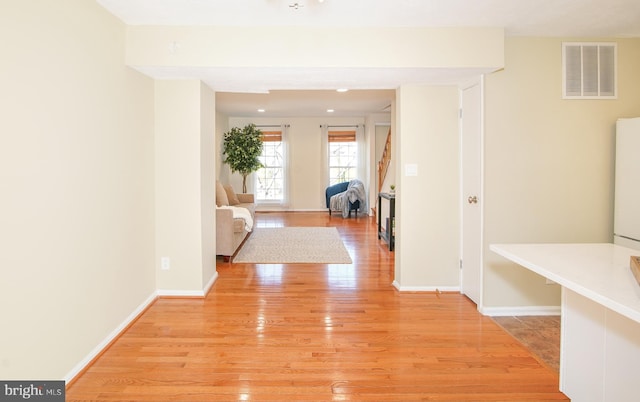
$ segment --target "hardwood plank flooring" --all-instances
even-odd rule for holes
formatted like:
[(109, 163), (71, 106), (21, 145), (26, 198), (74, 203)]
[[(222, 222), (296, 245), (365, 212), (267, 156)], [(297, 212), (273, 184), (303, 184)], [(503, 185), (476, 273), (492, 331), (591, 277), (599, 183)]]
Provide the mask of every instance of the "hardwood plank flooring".
[(219, 279), (204, 299), (160, 298), (85, 372), (67, 389), (67, 401), (415, 401), (543, 401), (568, 400), (558, 389), (558, 374), (539, 361), (532, 353), (489, 318), (479, 314), (471, 301), (458, 293), (400, 292), (392, 288), (394, 256), (377, 237), (374, 219), (367, 217), (345, 219), (325, 213), (258, 213), (255, 220), (257, 226), (336, 226), (353, 260), (353, 264), (239, 264), (217, 261)]

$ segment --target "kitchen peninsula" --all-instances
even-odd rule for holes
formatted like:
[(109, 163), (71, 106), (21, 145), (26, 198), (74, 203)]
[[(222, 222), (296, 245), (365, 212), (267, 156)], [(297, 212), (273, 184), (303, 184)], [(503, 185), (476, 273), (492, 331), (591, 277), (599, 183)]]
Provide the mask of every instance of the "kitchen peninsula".
[(490, 249), (500, 255), (557, 283), (562, 286), (560, 380), (560, 390), (574, 401), (638, 401), (637, 368), (640, 363), (640, 288), (630, 269), (630, 257), (639, 255), (640, 251), (608, 243), (591, 244), (492, 244)]

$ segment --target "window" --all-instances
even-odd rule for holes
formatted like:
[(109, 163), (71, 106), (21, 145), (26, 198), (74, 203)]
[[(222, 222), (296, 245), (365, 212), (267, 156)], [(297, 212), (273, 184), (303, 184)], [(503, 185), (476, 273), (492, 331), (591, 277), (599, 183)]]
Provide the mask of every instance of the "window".
[(356, 130), (349, 130), (345, 131), (328, 131), (329, 173), (329, 185), (352, 180), (357, 178), (358, 174), (358, 147), (356, 139)]
[(284, 203), (285, 199), (285, 146), (281, 130), (273, 131), (268, 131), (262, 130), (263, 149), (260, 160), (264, 167), (260, 169), (256, 172), (257, 181), (256, 196), (256, 201), (266, 203)]
[(563, 99), (615, 99), (617, 95), (616, 86), (616, 43), (578, 43), (568, 42), (563, 44)]

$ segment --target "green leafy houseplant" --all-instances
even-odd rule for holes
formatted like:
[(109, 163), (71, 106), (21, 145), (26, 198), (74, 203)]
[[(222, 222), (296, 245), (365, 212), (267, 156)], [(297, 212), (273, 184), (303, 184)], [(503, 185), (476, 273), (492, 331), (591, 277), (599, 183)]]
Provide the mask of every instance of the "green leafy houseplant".
[(222, 154), (225, 156), (224, 162), (230, 166), (232, 172), (239, 172), (243, 177), (243, 193), (247, 193), (246, 179), (249, 174), (259, 169), (263, 166), (259, 159), (262, 152), (262, 132), (254, 124), (250, 124), (241, 129), (237, 127), (232, 128), (229, 132), (224, 133), (223, 148)]

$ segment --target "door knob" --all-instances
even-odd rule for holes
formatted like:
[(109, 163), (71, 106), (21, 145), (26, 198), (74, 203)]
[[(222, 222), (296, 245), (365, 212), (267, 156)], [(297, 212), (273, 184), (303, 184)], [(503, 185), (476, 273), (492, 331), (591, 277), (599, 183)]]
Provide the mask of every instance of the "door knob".
[(471, 204), (476, 204), (478, 201), (476, 196), (469, 196), (468, 199), (468, 203)]

